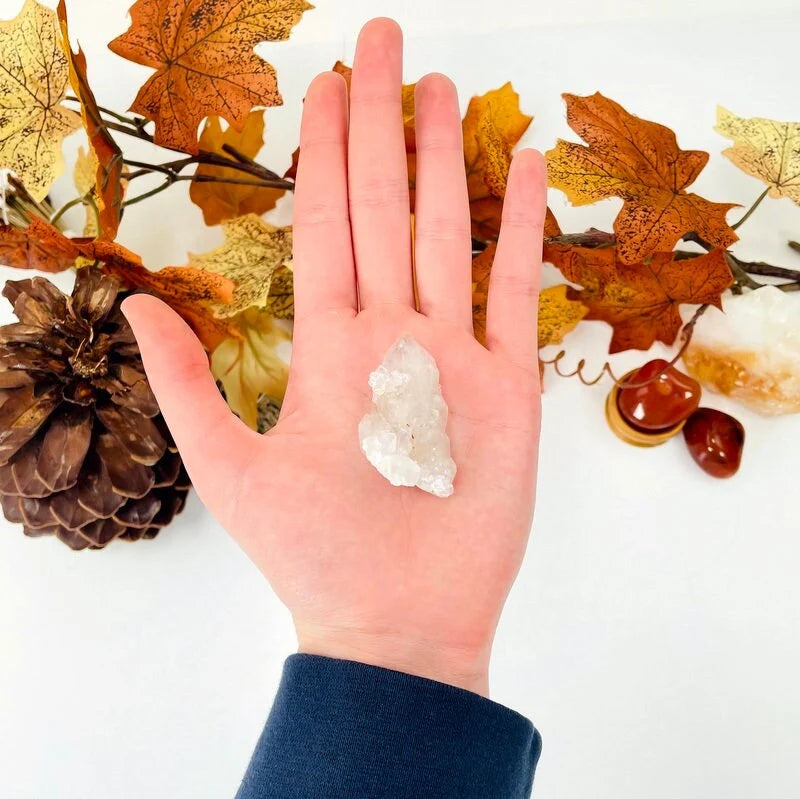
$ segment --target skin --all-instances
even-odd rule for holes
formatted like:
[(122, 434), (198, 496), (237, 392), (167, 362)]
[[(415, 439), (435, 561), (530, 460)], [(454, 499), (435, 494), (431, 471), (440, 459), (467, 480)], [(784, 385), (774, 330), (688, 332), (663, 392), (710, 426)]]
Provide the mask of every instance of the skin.
[[(545, 169), (540, 153), (521, 149), (511, 163), (500, 238), (489, 289), (486, 348), (474, 340), (471, 317), (471, 243), (459, 107), (455, 87), (444, 75), (428, 74), (416, 87), (418, 173), (416, 186), (415, 275), (419, 304), (414, 302), (406, 164), (401, 117), (402, 33), (394, 21), (376, 18), (363, 28), (358, 42), (349, 101), (344, 78), (330, 71), (311, 83), (304, 104), (294, 217), (295, 328), (290, 380), (279, 423), (260, 437), (230, 413), (209, 372), (207, 355), (186, 324), (162, 302), (145, 294), (129, 297), (123, 307), (139, 342), (149, 380), (201, 499), (258, 566), (294, 617), (300, 651), (363, 662), (427, 677), (488, 695), (488, 667), (495, 627), (524, 553), (533, 511), (540, 416), (536, 321), (545, 198)], [(408, 332), (435, 356), (450, 413), (447, 429), (458, 470), (453, 496), (442, 500), (414, 488), (393, 487), (368, 463), (359, 448), (356, 425), (372, 404), (367, 380), (390, 346)]]

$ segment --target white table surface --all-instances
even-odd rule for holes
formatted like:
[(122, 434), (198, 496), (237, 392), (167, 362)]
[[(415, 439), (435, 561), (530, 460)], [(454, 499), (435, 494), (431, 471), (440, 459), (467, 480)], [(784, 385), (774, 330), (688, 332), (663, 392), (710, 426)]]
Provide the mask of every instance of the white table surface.
[[(538, 799), (783, 799), (800, 791), (800, 580), (800, 528), (796, 489), (800, 469), (800, 416), (767, 420), (709, 393), (705, 403), (737, 414), (748, 433), (743, 468), (731, 481), (714, 481), (696, 468), (679, 440), (645, 452), (614, 439), (602, 419), (606, 384), (590, 388), (547, 374), (538, 505), (531, 546), (499, 629), (492, 671), (493, 697), (532, 718), (545, 737), (534, 790)], [(232, 796), (268, 710), (284, 658), (295, 645), (289, 618), (260, 575), (193, 497), (183, 515), (155, 541), (75, 554), (53, 540), (29, 540), (4, 520), (0, 534), (0, 796), (14, 799), (202, 799)], [(502, 1), (319, 0), (287, 42), (262, 49), (277, 69), (286, 105), (267, 112), (268, 143), (262, 160), (279, 171), (286, 166), (297, 139), (303, 88), (314, 74), (340, 58), (350, 61), (359, 24), (378, 13), (395, 16), (407, 29), (407, 79), (435, 69), (450, 73), (465, 99), (512, 79), (535, 122), (523, 143), (549, 149), (557, 136), (571, 138), (559, 93), (602, 91), (639, 115), (674, 127), (682, 147), (708, 149), (713, 158), (695, 188), (711, 199), (749, 204), (762, 188), (718, 155), (726, 142), (712, 131), (716, 102), (742, 115), (800, 120), (796, 50), (800, 27), (795, 0), (695, 2), (561, 0), (550, 4)], [(128, 211), (120, 238), (154, 267), (185, 262), (186, 250), (203, 251), (222, 240), (219, 228), (206, 228), (182, 184)], [(127, 28), (125, 0), (68, 0), (73, 36), (81, 40), (99, 101), (123, 111), (149, 71), (110, 54), (104, 44)], [(800, 234), (800, 210), (789, 202), (768, 200), (743, 230), (742, 255), (800, 267), (784, 242)], [(574, 210), (553, 190), (550, 203), (566, 231), (611, 224), (618, 200)], [(566, 341), (572, 363), (587, 352), (596, 364), (609, 335), (604, 323), (586, 323)], [(20, 0), (0, 0), (0, 17), (15, 15)], [(641, 352), (618, 357), (619, 370), (643, 361)], [(81, 135), (65, 145), (70, 165)], [(68, 181), (60, 182), (55, 197), (70, 197)]]

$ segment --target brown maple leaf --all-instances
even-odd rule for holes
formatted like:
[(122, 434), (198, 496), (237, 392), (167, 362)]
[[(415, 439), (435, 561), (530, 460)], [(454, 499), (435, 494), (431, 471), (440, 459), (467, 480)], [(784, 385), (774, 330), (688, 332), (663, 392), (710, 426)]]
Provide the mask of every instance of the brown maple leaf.
[(686, 190), (696, 179), (708, 160), (707, 152), (679, 150), (675, 135), (669, 128), (634, 116), (612, 100), (597, 93), (586, 98), (565, 93), (568, 125), (590, 146), (560, 140), (547, 154), (549, 184), (562, 190), (574, 205), (590, 204), (614, 195), (625, 201), (614, 223), (620, 260), (625, 263), (636, 263), (652, 253), (670, 250), (685, 233), (694, 232), (712, 246), (726, 248), (738, 239), (726, 220), (726, 212), (736, 204), (711, 202)]
[(722, 249), (695, 257), (677, 259), (674, 252), (658, 252), (636, 264), (628, 264), (621, 259), (618, 247), (591, 248), (564, 244), (547, 243), (545, 247), (544, 258), (555, 265), (567, 279), (582, 286), (581, 290), (569, 288), (568, 297), (582, 302), (590, 310), (585, 319), (606, 321), (613, 327), (610, 354), (630, 349), (648, 350), (655, 340), (672, 345), (682, 325), (679, 304), (711, 304), (721, 308), (721, 295), (734, 281)]
[(68, 238), (57, 228), (39, 217), (34, 217), (25, 229), (0, 225), (0, 262), (20, 268), (33, 268), (51, 272), (62, 271), (74, 265), (78, 259), (102, 264), (105, 271), (117, 277), (126, 288), (144, 290), (162, 299), (181, 315), (192, 327), (207, 349), (212, 350), (225, 338), (238, 334), (228, 321), (216, 317), (215, 308), (233, 301), (234, 283), (224, 276), (186, 266), (177, 267), (169, 266), (157, 271), (149, 271), (143, 264), (139, 256), (116, 242), (83, 238)]
[(82, 121), (97, 162), (93, 194), (96, 198), (99, 220), (99, 238), (111, 240), (115, 238), (119, 226), (123, 196), (123, 160), (121, 150), (111, 136), (99, 110), (93, 93), (88, 82), (85, 57), (82, 50), (73, 51), (70, 44), (64, 0), (59, 0), (57, 12), (62, 34), (61, 45), (68, 62), (70, 84), (80, 102)]
[(265, 41), (286, 40), (304, 12), (313, 7), (304, 0), (138, 0), (130, 9), (131, 25), (128, 31), (112, 41), (108, 47), (118, 55), (157, 70), (141, 88), (130, 109), (156, 122), (155, 143), (190, 153), (198, 151), (197, 127), (205, 116), (221, 116), (240, 131), (253, 105), (270, 106), (282, 104), (274, 68), (254, 52), (255, 45)]
[[(205, 224), (214, 225), (226, 220), (250, 213), (261, 215), (274, 208), (279, 198), (285, 194), (285, 189), (274, 188), (240, 183), (213, 182), (209, 179), (190, 183), (190, 200), (202, 210)], [(223, 131), (219, 116), (209, 117), (204, 126), (198, 143), (201, 150), (230, 156), (224, 149), (226, 145), (235, 148), (237, 152), (249, 158), (255, 157), (263, 146), (264, 110), (254, 110), (249, 114), (241, 131), (230, 126)], [(249, 179), (241, 172), (225, 166), (202, 164), (197, 167), (194, 177), (220, 179)]]

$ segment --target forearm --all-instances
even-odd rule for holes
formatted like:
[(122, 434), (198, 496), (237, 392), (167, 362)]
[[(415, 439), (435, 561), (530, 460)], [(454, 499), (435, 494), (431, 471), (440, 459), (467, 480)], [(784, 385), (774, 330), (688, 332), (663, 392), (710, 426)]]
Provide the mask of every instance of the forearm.
[(436, 681), (350, 661), (300, 654), (287, 659), (279, 692), (236, 799), (359, 799), (407, 798), (466, 799), (492, 797), (519, 799), (529, 796), (541, 744), (539, 734), (526, 718), (477, 694)]

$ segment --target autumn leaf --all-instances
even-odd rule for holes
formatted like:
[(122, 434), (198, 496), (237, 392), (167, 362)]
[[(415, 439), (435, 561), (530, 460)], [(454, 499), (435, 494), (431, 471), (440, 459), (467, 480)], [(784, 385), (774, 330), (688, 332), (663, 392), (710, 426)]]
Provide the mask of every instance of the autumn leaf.
[[(226, 179), (249, 179), (240, 171), (227, 167), (205, 164), (197, 166), (195, 177), (212, 179), (191, 182), (190, 187), (190, 200), (202, 210), (205, 224), (216, 225), (222, 221), (249, 213), (262, 214), (274, 208), (278, 199), (285, 194), (285, 189), (235, 183), (215, 182)], [(248, 158), (254, 158), (263, 146), (264, 110), (254, 110), (247, 116), (243, 129), (238, 132), (232, 125), (223, 131), (220, 118), (216, 116), (206, 119), (199, 141), (199, 149), (231, 157), (224, 147), (229, 146)]]
[(473, 286), (472, 297), (473, 327), (475, 338), (482, 344), (486, 344), (486, 316), (489, 282), (492, 264), (496, 253), (496, 242), (490, 242), (485, 249), (474, 257), (472, 261), (472, 280)]
[(293, 288), (293, 270), (288, 264), (275, 271), (270, 284), (269, 294), (267, 298), (266, 309), (273, 317), (280, 319), (292, 319), (294, 315)]
[(212, 350), (224, 339), (237, 333), (229, 321), (216, 318), (215, 309), (232, 301), (234, 285), (228, 278), (200, 269), (170, 266), (157, 271), (148, 270), (137, 255), (118, 243), (87, 238), (68, 238), (57, 228), (39, 217), (33, 217), (30, 224), (23, 229), (0, 225), (0, 261), (10, 266), (53, 272), (61, 271), (73, 265), (79, 257), (85, 261), (102, 263), (105, 271), (117, 277), (126, 288), (145, 290), (164, 300), (190, 324), (207, 349)]
[(252, 307), (262, 308), (266, 305), (273, 275), (277, 270), (291, 260), (292, 248), (292, 228), (275, 227), (254, 214), (249, 214), (223, 223), (225, 241), (223, 245), (203, 255), (190, 255), (190, 267), (225, 276), (235, 284), (232, 301), (219, 307), (216, 313), (221, 317), (232, 317)]
[(499, 234), (502, 205), (512, 150), (529, 126), (533, 118), (522, 113), (519, 107), (519, 97), (509, 81), (501, 87), (471, 99), (462, 123), (467, 183), (471, 211), (473, 235), (480, 240), (496, 240)]
[(548, 206), (546, 210), (543, 233), (545, 238), (550, 238), (559, 236), (563, 233), (555, 216)]
[(710, 245), (725, 248), (738, 239), (726, 221), (726, 213), (735, 204), (711, 202), (685, 190), (696, 179), (708, 160), (706, 152), (679, 150), (675, 135), (669, 128), (634, 116), (612, 100), (598, 93), (587, 97), (565, 94), (568, 124), (587, 142), (587, 146), (561, 140), (547, 154), (549, 184), (563, 191), (574, 205), (583, 205), (613, 196), (622, 198), (625, 202), (614, 223), (620, 261), (629, 264), (638, 262), (652, 253), (671, 250), (684, 233), (695, 232)]
[(34, 269), (45, 272), (56, 273), (72, 267), (79, 255), (71, 241), (58, 229), (39, 217), (33, 216), (28, 228), (20, 228), (9, 225), (0, 225), (0, 263), (7, 266), (23, 269)]
[(718, 106), (716, 131), (726, 137), (733, 140), (733, 145), (722, 152), (727, 158), (744, 172), (759, 179), (769, 187), (769, 196), (774, 198), (787, 197), (800, 205), (800, 123), (779, 122), (764, 118), (742, 118)]
[[(94, 190), (98, 163), (95, 153), (91, 147), (85, 148), (81, 146), (78, 150), (73, 171), (73, 181), (79, 196), (85, 196)], [(97, 218), (91, 207), (87, 206), (86, 220), (84, 225), (83, 236), (95, 238), (98, 234)]]
[(0, 154), (0, 167), (12, 169), (31, 195), (38, 201), (43, 200), (55, 180), (64, 169), (61, 146), (64, 137), (80, 127), (81, 122), (78, 114), (60, 104), (68, 81), (68, 63), (59, 45), (59, 31), (55, 12), (33, 0), (26, 0), (21, 12), (12, 20), (0, 22)]
[(304, 0), (137, 0), (130, 9), (131, 25), (128, 31), (112, 41), (108, 47), (118, 55), (156, 70), (139, 91), (130, 109), (156, 122), (155, 143), (190, 153), (198, 152), (197, 128), (201, 120), (208, 116), (222, 116), (237, 130), (242, 130), (252, 107), (281, 105), (274, 68), (254, 52), (254, 46), (265, 41), (286, 40), (304, 12), (313, 7)]
[(278, 404), (282, 401), (288, 379), (288, 364), (277, 355), (277, 347), (290, 339), (289, 334), (275, 322), (267, 312), (251, 308), (237, 318), (240, 337), (227, 339), (217, 346), (211, 357), (211, 369), (214, 376), (222, 384), (229, 406), (250, 428), (257, 429), (257, 404), (260, 396), (265, 395)]
[[(540, 348), (561, 342), (566, 334), (576, 327), (588, 312), (588, 308), (577, 299), (567, 297), (567, 285), (559, 285), (542, 290), (539, 297), (538, 318), (538, 344)], [(486, 340), (486, 312), (491, 268), (496, 252), (496, 245), (493, 241), (487, 248), (473, 259), (473, 326), (476, 339), (485, 346)]]
[(589, 310), (583, 303), (568, 296), (568, 286), (560, 284), (542, 290), (539, 297), (538, 314), (538, 344), (540, 348), (562, 342), (565, 335), (574, 329), (587, 314)]
[(720, 294), (734, 282), (723, 251), (719, 249), (693, 258), (677, 258), (673, 252), (658, 252), (637, 264), (627, 264), (621, 259), (618, 247), (591, 248), (562, 244), (546, 244), (545, 260), (552, 262), (568, 280), (582, 286), (582, 290), (568, 289), (566, 297), (583, 302), (590, 309), (585, 319), (606, 321), (614, 328), (609, 351), (614, 353), (629, 349), (647, 350), (656, 340), (672, 345), (682, 325), (679, 304), (711, 304), (721, 308)]
[[(70, 44), (64, 0), (59, 0), (57, 14), (61, 28), (61, 45), (69, 65), (69, 78), (72, 88), (80, 102), (81, 117), (96, 162), (94, 183), (82, 193), (88, 193), (90, 187), (98, 208), (99, 228), (91, 234), (109, 240), (115, 239), (119, 227), (124, 189), (122, 152), (110, 134), (100, 112), (87, 78), (86, 60), (82, 50), (73, 51)], [(93, 218), (93, 212), (89, 209), (92, 217), (87, 226), (97, 228), (97, 220)]]

